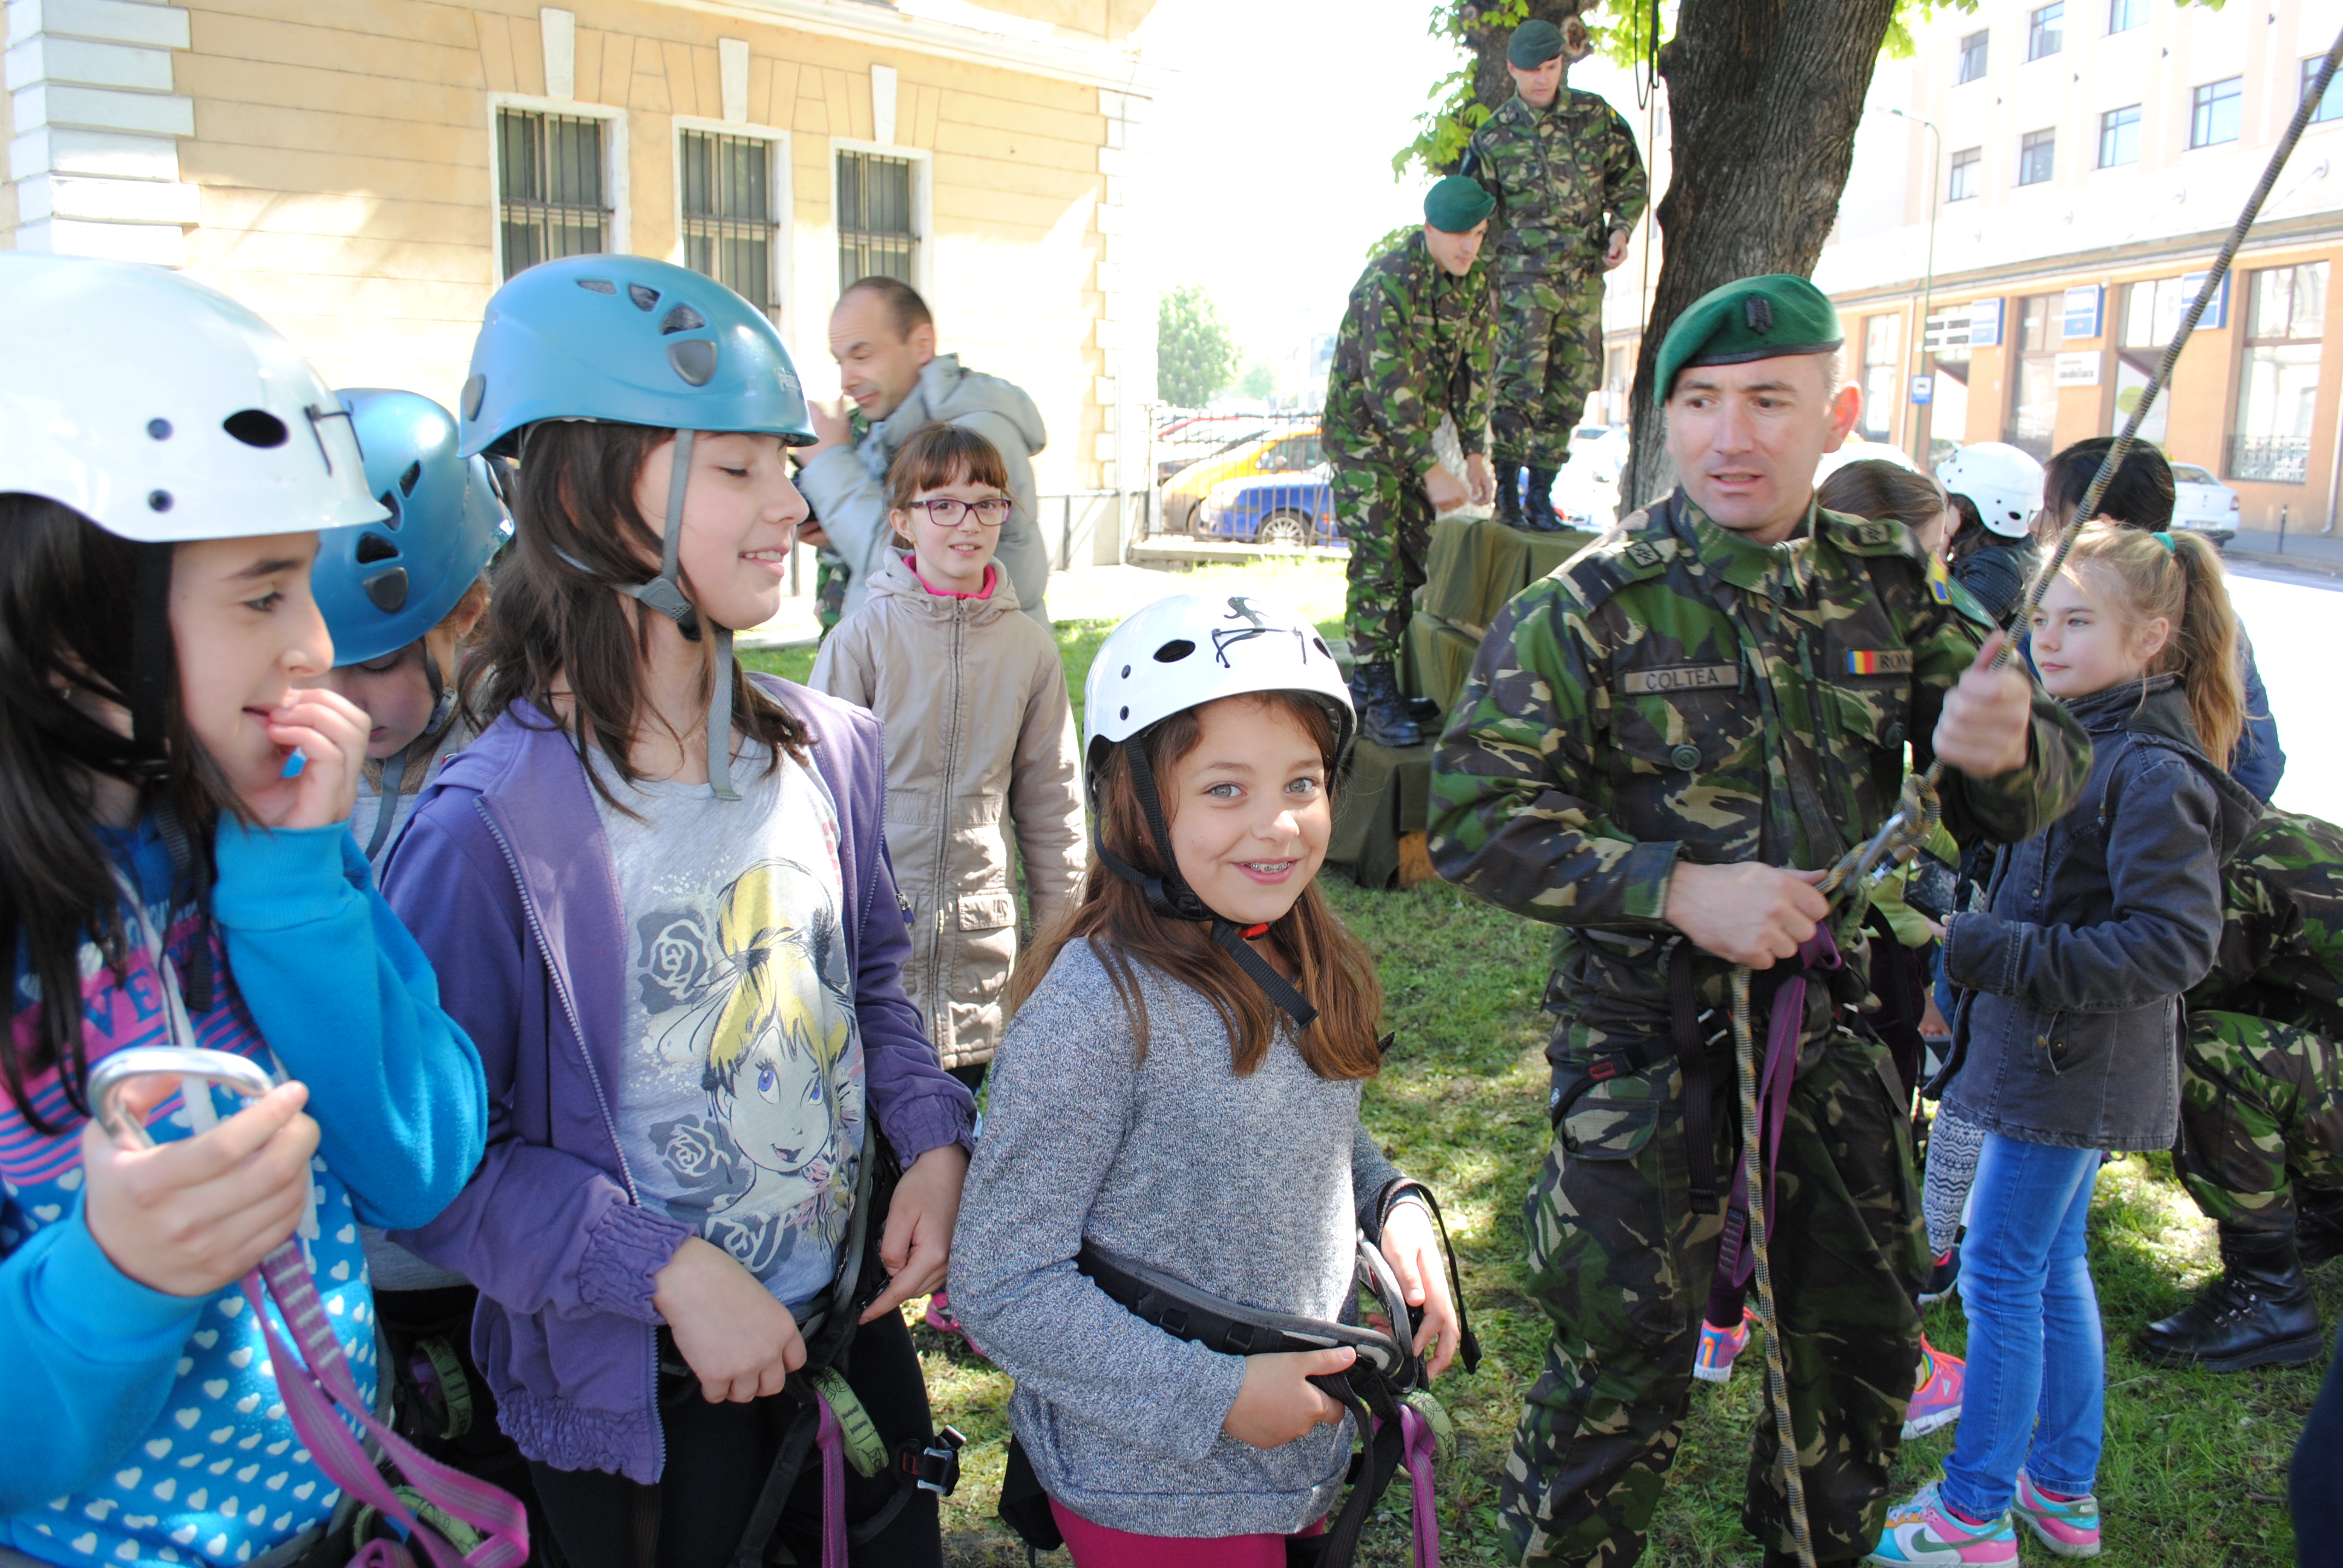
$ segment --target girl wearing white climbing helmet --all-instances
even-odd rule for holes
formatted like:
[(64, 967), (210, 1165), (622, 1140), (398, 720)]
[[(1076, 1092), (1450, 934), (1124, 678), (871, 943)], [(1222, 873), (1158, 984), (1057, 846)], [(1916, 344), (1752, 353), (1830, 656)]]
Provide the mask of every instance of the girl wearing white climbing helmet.
[(1290, 610), (1248, 596), (1181, 595), (1142, 609), (1111, 632), (1091, 666), (1086, 699), (1086, 779), (1097, 822), (1093, 860), (1076, 907), (1041, 940), (1016, 979), (1021, 1005), (1001, 1049), (958, 1238), (951, 1300), (971, 1340), (1017, 1380), (1011, 1494), (1039, 1511), (1020, 1530), (1062, 1534), (1079, 1568), (1114, 1563), (1283, 1564), (1286, 1537), (1316, 1532), (1340, 1491), (1348, 1452), (1344, 1410), (1308, 1380), (1350, 1368), (1351, 1349), (1242, 1357), (1206, 1350), (1132, 1314), (1076, 1268), (1087, 1246), (1104, 1249), (1252, 1309), (1332, 1321), (1346, 1311), (1363, 1225), (1424, 1316), (1413, 1343), (1443, 1369), (1459, 1348), (1459, 1325), (1428, 1214), (1358, 1121), (1362, 1081), (1378, 1070), (1381, 993), (1370, 956), (1335, 917), (1316, 885), (1355, 719), (1345, 683), (1318, 631)]
[(516, 538), (458, 686), (480, 736), (440, 769), (389, 855), (385, 889), (436, 962), (447, 1004), (481, 1046), (494, 1101), (510, 1105), (477, 1177), (436, 1225), (401, 1242), (478, 1285), (483, 1368), (570, 1568), (634, 1568), (654, 1535), (660, 1568), (762, 1561), (777, 1534), (799, 1561), (940, 1563), (937, 1494), (952, 1483), (953, 1449), (936, 1436), (900, 1302), (941, 1282), (973, 1117), (970, 1092), (943, 1071), (897, 976), (910, 946), (883, 847), (884, 754), (870, 714), (799, 686), (739, 669), (728, 628), (756, 626), (777, 612), (792, 532), (808, 510), (786, 474), (786, 448), (813, 439), (790, 357), (762, 312), (706, 276), (638, 256), (588, 255), (544, 263), (510, 278), (490, 300), (459, 407), (465, 455), (517, 453)]
[(2026, 451), (2006, 443), (1983, 442), (1962, 447), (1938, 466), (1936, 477), (1944, 487), (1961, 519), (1950, 542), (1947, 559), (1954, 576), (1996, 623), (2006, 622), (2022, 597), (2036, 563), (2031, 530), (2044, 506), (2044, 466)]
[[(0, 253), (0, 948), (15, 954), (9, 1038), (0, 1053), (0, 1546), (66, 1568), (237, 1563), (350, 1551), (337, 1483), (297, 1436), (259, 1322), (237, 1282), (297, 1228), (359, 1398), (375, 1395), (374, 1312), (357, 1224), (418, 1225), (453, 1198), (479, 1159), (488, 1112), (477, 1054), (435, 1003), (431, 971), (380, 898), (345, 827), (365, 743), (363, 715), (318, 685), (333, 657), (308, 582), (319, 530), (378, 518), (343, 410), (290, 344), (246, 308), (176, 274), (123, 263)], [(198, 1045), (244, 1057), (290, 1080), (242, 1109), (199, 1082), (141, 1077), (127, 1094), (158, 1146), (126, 1151), (90, 1120), (92, 1070), (131, 1046)]]

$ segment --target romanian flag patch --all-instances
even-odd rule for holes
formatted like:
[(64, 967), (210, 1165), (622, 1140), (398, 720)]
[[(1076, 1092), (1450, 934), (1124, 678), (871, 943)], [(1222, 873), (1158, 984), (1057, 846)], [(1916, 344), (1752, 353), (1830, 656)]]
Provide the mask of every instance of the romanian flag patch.
[(1929, 590), (1936, 603), (1948, 605), (1952, 602), (1951, 590), (1952, 579), (1947, 567), (1941, 557), (1932, 558), (1926, 575), (1926, 580)]
[(1908, 648), (1879, 650), (1850, 650), (1846, 655), (1847, 672), (1855, 677), (1911, 675), (1914, 664), (1913, 652)]

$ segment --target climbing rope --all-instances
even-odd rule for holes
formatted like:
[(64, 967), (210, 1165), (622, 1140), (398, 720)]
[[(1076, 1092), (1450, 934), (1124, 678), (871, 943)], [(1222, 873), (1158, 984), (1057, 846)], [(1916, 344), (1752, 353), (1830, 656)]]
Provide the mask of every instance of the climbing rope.
[[(2343, 32), (2338, 32), (2254, 189), (2167, 346), (2130, 417), (2116, 439), (2060, 538), (2046, 568), (2038, 573), (2010, 624), (1991, 668), (2000, 669), (2016, 655), (2018, 630), (2030, 627), (2043, 596), (2062, 568), (2126, 457), (2187, 340), (2225, 283), (2233, 259), (2343, 61)], [(1742, 1111), (1743, 1162), (1759, 1321), (1764, 1336), (1767, 1392), (1780, 1450), (1787, 1512), (1801, 1568), (1816, 1568), (1781, 1351), (1770, 1262), (1755, 1046), (1750, 1018), (1750, 968), (1737, 965), (1732, 974), (1732, 1016)], [(1834, 906), (1851, 901), (1844, 923), (1859, 920), (1877, 881), (1910, 861), (1933, 834), (1942, 816), (1938, 790), (1944, 764), (1933, 759), (1925, 773), (1907, 776), (1897, 810), (1872, 839), (1850, 850), (1831, 867), (1817, 888)]]

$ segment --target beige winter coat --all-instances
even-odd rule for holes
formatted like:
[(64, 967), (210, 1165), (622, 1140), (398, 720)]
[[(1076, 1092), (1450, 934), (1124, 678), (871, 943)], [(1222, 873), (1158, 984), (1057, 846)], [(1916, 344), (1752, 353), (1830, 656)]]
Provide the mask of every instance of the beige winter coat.
[(1003, 828), (1013, 818), (1034, 928), (1043, 928), (1068, 908), (1080, 888), (1087, 858), (1076, 734), (1061, 655), (1051, 635), (1022, 613), (1008, 574), (995, 569), (990, 599), (962, 599), (929, 594), (900, 556), (890, 551), (864, 604), (840, 621), (824, 643), (810, 679), (814, 688), (872, 709), (883, 723), (888, 777), (886, 837), (898, 886), (911, 906), (913, 951), (901, 978), (948, 1069), (990, 1061), (1004, 1028), (1007, 983), (1018, 948), (1017, 909)]

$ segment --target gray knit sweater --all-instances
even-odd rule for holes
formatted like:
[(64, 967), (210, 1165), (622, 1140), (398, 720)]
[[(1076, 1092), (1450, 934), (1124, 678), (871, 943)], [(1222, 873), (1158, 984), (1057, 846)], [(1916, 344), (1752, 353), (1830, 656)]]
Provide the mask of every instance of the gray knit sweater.
[(1091, 1522), (1130, 1533), (1192, 1537), (1294, 1532), (1321, 1517), (1337, 1499), (1352, 1439), (1348, 1421), (1272, 1451), (1250, 1447), (1221, 1431), (1242, 1380), (1243, 1361), (1177, 1340), (1131, 1315), (1078, 1272), (1073, 1259), (1084, 1239), (1245, 1304), (1328, 1320), (1349, 1307), (1358, 1214), (1397, 1173), (1359, 1126), (1360, 1083), (1318, 1078), (1283, 1031), (1252, 1075), (1233, 1075), (1228, 1030), (1201, 995), (1142, 970), (1151, 1045), (1142, 1065), (1103, 965), (1082, 943), (1068, 946), (1010, 1027), (993, 1069), (990, 1109), (969, 1174), (953, 1246), (950, 1288), (953, 1309), (977, 1345), (1017, 1382), (1011, 1420), (1043, 1485), (1058, 1502)]

